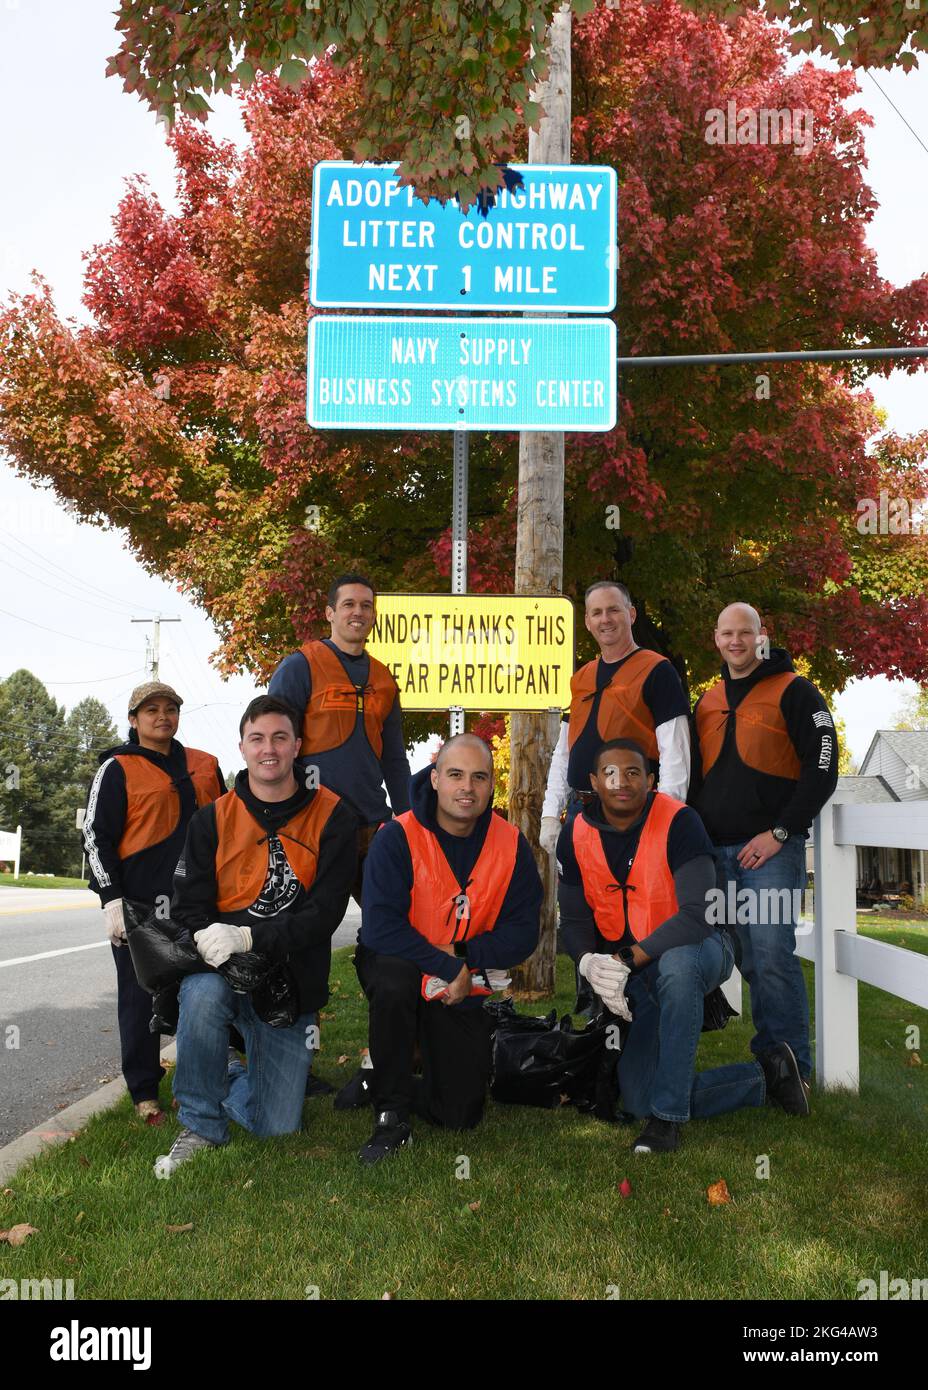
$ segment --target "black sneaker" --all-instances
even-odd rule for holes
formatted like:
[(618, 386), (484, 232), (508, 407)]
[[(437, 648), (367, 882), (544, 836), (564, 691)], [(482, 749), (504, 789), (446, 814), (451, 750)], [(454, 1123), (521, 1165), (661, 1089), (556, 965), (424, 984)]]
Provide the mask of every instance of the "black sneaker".
[(305, 1097), (310, 1098), (317, 1098), (329, 1095), (335, 1091), (335, 1087), (325, 1080), (317, 1075), (311, 1070), (308, 1075), (305, 1090)]
[(336, 1094), (333, 1103), (335, 1110), (359, 1109), (371, 1105), (371, 1079), (373, 1075), (373, 1068), (359, 1068), (355, 1074)]
[(775, 1045), (759, 1055), (758, 1060), (765, 1075), (767, 1098), (780, 1106), (788, 1114), (806, 1117), (810, 1112), (807, 1084), (803, 1082), (794, 1053), (788, 1044), (784, 1042)]
[(672, 1152), (678, 1149), (681, 1139), (679, 1123), (650, 1116), (633, 1148), (634, 1153)]
[(401, 1148), (411, 1146), (412, 1142), (412, 1135), (409, 1123), (393, 1111), (384, 1111), (376, 1114), (376, 1123), (374, 1131), (370, 1138), (358, 1153), (359, 1161), (369, 1166), (395, 1153)]

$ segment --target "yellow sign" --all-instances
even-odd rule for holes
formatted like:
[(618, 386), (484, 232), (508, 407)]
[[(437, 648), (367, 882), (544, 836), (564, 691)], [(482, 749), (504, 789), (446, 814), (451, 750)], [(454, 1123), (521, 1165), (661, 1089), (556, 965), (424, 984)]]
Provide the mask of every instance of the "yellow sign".
[(474, 711), (523, 711), (567, 708), (571, 699), (569, 685), (574, 667), (574, 613), (569, 598), (502, 595), (382, 594), (377, 597), (377, 619), (367, 645), (369, 652), (388, 667), (397, 681), (403, 707), (408, 710), (441, 710), (457, 707)]

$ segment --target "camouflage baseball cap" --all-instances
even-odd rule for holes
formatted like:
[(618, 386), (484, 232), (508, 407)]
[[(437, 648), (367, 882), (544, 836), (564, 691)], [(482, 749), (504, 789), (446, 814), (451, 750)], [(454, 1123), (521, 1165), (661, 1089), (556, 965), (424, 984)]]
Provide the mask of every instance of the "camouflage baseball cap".
[(138, 686), (132, 691), (129, 702), (128, 715), (134, 715), (140, 706), (153, 697), (166, 697), (176, 702), (179, 708), (183, 705), (183, 700), (171, 686), (159, 681), (150, 681)]

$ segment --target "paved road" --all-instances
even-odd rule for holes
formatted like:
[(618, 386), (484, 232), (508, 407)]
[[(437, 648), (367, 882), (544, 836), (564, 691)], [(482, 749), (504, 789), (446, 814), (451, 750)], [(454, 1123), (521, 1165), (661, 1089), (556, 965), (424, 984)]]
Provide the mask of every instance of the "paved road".
[[(115, 973), (109, 941), (101, 941), (103, 922), (97, 898), (86, 890), (0, 889), (0, 1146), (120, 1073)], [(335, 946), (353, 944), (361, 915), (353, 902), (334, 938)]]

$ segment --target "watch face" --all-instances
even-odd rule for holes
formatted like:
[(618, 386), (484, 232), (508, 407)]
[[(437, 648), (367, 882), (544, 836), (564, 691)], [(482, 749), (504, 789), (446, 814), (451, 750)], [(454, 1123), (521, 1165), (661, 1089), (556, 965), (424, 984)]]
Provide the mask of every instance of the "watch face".
[(785, 843), (788, 838), (788, 831), (782, 827), (775, 827), (772, 832), (776, 840), (781, 843)]

